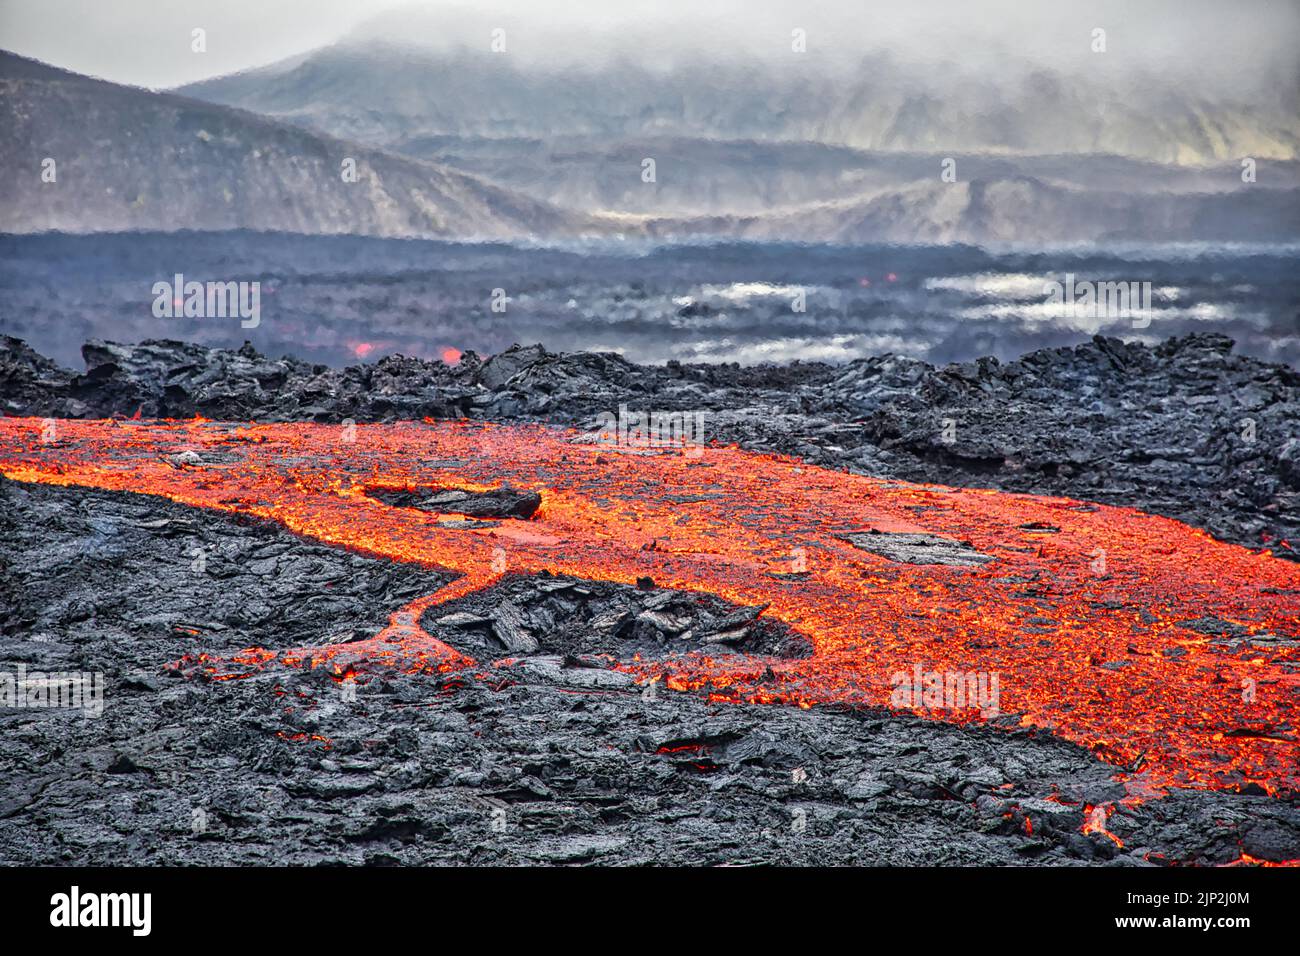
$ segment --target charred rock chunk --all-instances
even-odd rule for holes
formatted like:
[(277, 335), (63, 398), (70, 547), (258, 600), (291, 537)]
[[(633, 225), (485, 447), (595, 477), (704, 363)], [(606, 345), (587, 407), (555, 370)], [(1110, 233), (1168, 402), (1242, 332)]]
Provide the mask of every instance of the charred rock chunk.
[(978, 567), (992, 561), (995, 557), (977, 551), (969, 543), (931, 534), (891, 533), (876, 531), (848, 533), (842, 537), (856, 547), (897, 562), (915, 564), (941, 564), (962, 567)]
[(486, 492), (480, 492), (457, 489), (419, 489), (415, 491), (375, 489), (367, 491), (371, 497), (397, 507), (411, 507), (430, 512), (460, 514), (475, 518), (531, 518), (541, 504), (541, 496), (537, 492), (504, 487)]
[(700, 651), (711, 654), (734, 653), (802, 659), (813, 652), (807, 639), (780, 622), (761, 618), (765, 606), (739, 608), (713, 595), (663, 589), (648, 592), (629, 585), (542, 576), (513, 577), (426, 614), (424, 626), (442, 640), (473, 655), (501, 655), (558, 654), (574, 660), (605, 654), (605, 659), (658, 658)]

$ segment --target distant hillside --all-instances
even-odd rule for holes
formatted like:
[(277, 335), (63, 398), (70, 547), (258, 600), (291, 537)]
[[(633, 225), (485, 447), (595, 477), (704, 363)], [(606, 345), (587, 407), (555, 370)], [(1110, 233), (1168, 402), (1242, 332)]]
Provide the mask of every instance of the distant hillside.
[[(876, 242), (1293, 241), (1300, 237), (1300, 162), (1260, 160), (1258, 183), (1243, 185), (1236, 161), (1195, 168), (1106, 155), (960, 155), (955, 184), (939, 181), (941, 152), (866, 151), (814, 141), (722, 139), (720, 134), (788, 122), (759, 107), (772, 88), (732, 92), (750, 105), (739, 108), (682, 86), (690, 77), (660, 77), (681, 101), (638, 108), (635, 88), (622, 108), (613, 99), (632, 74), (610, 73), (610, 90), (586, 86), (533, 88), (508, 64), (491, 76), (465, 58), (466, 71), (421, 84), (410, 60), (396, 56), (391, 68), (369, 46), (311, 54), (294, 66), (262, 70), (193, 88), (208, 93), (226, 83), (248, 88), (250, 105), (278, 112), (283, 120), (175, 95), (115, 85), (0, 52), (0, 122), (8, 134), (0, 144), (0, 232), (254, 229), (298, 233), (498, 239), (606, 234)], [(654, 127), (671, 114), (712, 135), (570, 136), (482, 136), (462, 131), (491, 127), (615, 129)], [(373, 135), (378, 148), (292, 124), (338, 125), (347, 136)], [(642, 159), (656, 159), (656, 181), (642, 181)], [(40, 179), (45, 158), (56, 162), (57, 182)], [(341, 163), (355, 159), (357, 182), (344, 182)], [(420, 133), (421, 124), (458, 128), (455, 134)], [(283, 110), (309, 92), (307, 108)]]
[(1300, 157), (1300, 80), (1288, 76), (1266, 97), (1206, 100), (1155, 75), (1121, 89), (1040, 69), (995, 81), (950, 69), (926, 70), (880, 55), (863, 57), (852, 70), (820, 72), (813, 66), (690, 60), (667, 71), (654, 71), (620, 57), (596, 65), (545, 70), (518, 65), (512, 57), (480, 50), (438, 53), (385, 41), (359, 38), (249, 72), (209, 80), (182, 88), (187, 95), (282, 117), (324, 131), (387, 147), (421, 136), (624, 139), (662, 136), (816, 142), (868, 150), (1025, 155), (1108, 154), (1163, 163), (1210, 164), (1248, 157), (1285, 160)]
[(1127, 192), (1073, 188), (1025, 177), (948, 184), (927, 182), (840, 201), (813, 204), (790, 211), (758, 216), (722, 216), (683, 218), (609, 217), (609, 223), (630, 232), (661, 237), (716, 235), (739, 238), (851, 243), (879, 242), (912, 243), (1034, 244), (1064, 242), (1144, 241), (1291, 242), (1300, 237), (1300, 190), (1256, 187), (1224, 193)]
[[(551, 206), (438, 164), (394, 155), (239, 110), (89, 78), (0, 51), (0, 169), (0, 229), (7, 232), (217, 229), (245, 228), (318, 234), (498, 238), (569, 234), (579, 228), (580, 220)], [(348, 157), (356, 161), (356, 182), (343, 182), (342, 164)], [(41, 181), (44, 159), (55, 160), (56, 182)]]
[[(1156, 80), (1120, 94), (1088, 78), (1067, 82), (1046, 70), (987, 79), (908, 66), (885, 55), (868, 56), (841, 72), (731, 61), (681, 60), (670, 69), (650, 70), (623, 56), (577, 66), (543, 68), (484, 50), (428, 50), (377, 39), (354, 39), (266, 67), (185, 87), (187, 94), (247, 108), (462, 171), (557, 207), (596, 217), (605, 228), (627, 235), (742, 237), (854, 242), (1292, 241), (1300, 237), (1300, 115), (1287, 106), (1287, 88), (1248, 103), (1211, 102)], [(1242, 183), (1240, 162), (1247, 155), (1257, 162), (1257, 182)], [(957, 183), (941, 182), (940, 163), (949, 156), (957, 162)], [(642, 181), (643, 160), (655, 160), (655, 181)]]
[[(393, 150), (456, 168), (566, 209), (663, 217), (711, 215), (750, 216), (775, 214), (820, 203), (844, 201), (855, 203), (884, 192), (939, 187), (943, 153), (870, 152), (826, 144), (666, 137), (644, 137), (626, 141), (461, 137), (413, 137), (390, 145)], [(962, 155), (957, 165), (958, 181), (984, 183), (1026, 179), (1074, 190), (1135, 195), (1138, 207), (1148, 208), (1147, 194), (1246, 192), (1238, 162), (1202, 167), (1167, 165), (1112, 156), (1042, 156)], [(1252, 190), (1300, 189), (1300, 161), (1260, 161)], [(656, 160), (656, 182), (642, 182), (641, 163), (647, 156)], [(1048, 223), (1064, 238), (1070, 223)], [(1260, 202), (1246, 202), (1246, 211), (1264, 209)], [(1269, 218), (1285, 217), (1285, 207), (1272, 210)]]

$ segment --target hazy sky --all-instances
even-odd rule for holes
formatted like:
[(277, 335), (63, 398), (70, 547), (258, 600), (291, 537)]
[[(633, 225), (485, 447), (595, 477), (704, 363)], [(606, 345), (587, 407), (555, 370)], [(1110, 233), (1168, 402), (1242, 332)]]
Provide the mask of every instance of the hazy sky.
[[(851, 56), (884, 48), (902, 57), (997, 63), (1012, 58), (1046, 62), (1066, 70), (1121, 70), (1133, 66), (1184, 74), (1192, 81), (1252, 83), (1263, 70), (1296, 72), (1300, 57), (1300, 1), (1284, 0), (890, 0), (517, 0), (513, 2), (422, 0), (0, 0), (0, 47), (115, 81), (162, 87), (260, 65), (328, 44), (355, 30), (437, 45), (485, 47), (490, 24), (507, 28), (511, 53), (542, 62), (577, 62), (612, 44), (635, 49), (689, 51), (691, 55), (751, 55), (788, 50), (791, 28), (807, 29), (809, 52)], [(1092, 29), (1107, 29), (1107, 57), (1099, 60), (1089, 48)], [(207, 52), (191, 52), (191, 31), (198, 26), (207, 31)]]

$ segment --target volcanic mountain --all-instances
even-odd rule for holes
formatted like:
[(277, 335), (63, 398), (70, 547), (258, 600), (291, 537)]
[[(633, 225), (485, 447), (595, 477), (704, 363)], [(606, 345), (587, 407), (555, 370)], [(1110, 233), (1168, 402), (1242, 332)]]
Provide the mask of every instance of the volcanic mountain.
[(936, 71), (880, 52), (832, 66), (818, 56), (805, 64), (791, 57), (727, 59), (716, 53), (670, 60), (668, 70), (624, 43), (584, 64), (538, 66), (513, 55), (493, 55), (485, 42), (478, 48), (433, 49), (418, 45), (409, 26), (400, 41), (377, 30), (266, 67), (183, 86), (185, 94), (285, 118), (321, 130), (391, 146), (416, 136), (441, 135), (470, 139), (547, 138), (570, 142), (585, 138), (613, 141), (650, 136), (836, 144), (863, 150), (895, 152), (947, 151), (951, 155), (1113, 155), (1159, 163), (1208, 165), (1245, 156), (1286, 161), (1300, 156), (1300, 128), (1287, 98), (1295, 95), (1294, 76), (1278, 83), (1266, 101), (1234, 102), (1228, 97), (1208, 98), (1153, 76), (1124, 89), (1097, 79), (1067, 79), (1047, 69), (1024, 69), (995, 82), (966, 75), (952, 64)]
[[(9, 53), (0, 53), (0, 124), (8, 131), (0, 148), (0, 162), (10, 173), (0, 185), (0, 204), (5, 210), (3, 228), (9, 232), (216, 229), (243, 228), (307, 233), (498, 238), (573, 232), (579, 221), (560, 210), (435, 163), (405, 158), (235, 109), (89, 78)], [(355, 181), (345, 181), (345, 165), (355, 169)]]
[[(1030, 137), (1017, 154), (960, 153), (953, 183), (939, 177), (954, 143), (985, 144), (939, 114), (894, 119), (889, 136), (864, 135), (842, 117), (814, 129), (754, 118), (770, 114), (736, 94), (721, 102), (697, 102), (689, 63), (668, 76), (608, 65), (603, 73), (541, 74), (507, 64), (488, 69), (470, 53), (439, 57), (371, 42), (342, 45), (282, 64), (183, 88), (214, 103), (109, 83), (0, 52), (0, 113), (11, 132), (0, 151), (7, 168), (21, 171), (0, 186), (8, 232), (245, 229), (317, 234), (494, 239), (605, 234), (661, 237), (712, 236), (832, 242), (1287, 241), (1300, 236), (1300, 167), (1285, 131), (1247, 132), (1206, 152), (1177, 153), (1212, 163), (1202, 167), (1153, 163), (1136, 147), (1122, 147), (1134, 156), (1024, 152), (1040, 145)], [(831, 93), (787, 77), (760, 95), (825, 100)], [(1257, 180), (1245, 185), (1236, 160), (1218, 154), (1256, 146)], [(933, 128), (918, 140), (897, 131), (919, 125)], [(749, 89), (754, 77), (735, 75), (733, 90)], [(653, 183), (642, 178), (646, 158), (657, 164)]]
[[(1042, 70), (996, 83), (962, 84), (880, 54), (825, 69), (758, 60), (680, 60), (652, 69), (626, 51), (586, 65), (545, 65), (462, 47), (440, 51), (363, 35), (267, 67), (187, 85), (182, 92), (467, 171), (546, 203), (599, 216), (606, 231), (627, 235), (749, 237), (821, 242), (1286, 241), (1300, 236), (1300, 132), (1286, 110), (1263, 100), (1244, 108), (1153, 85), (1123, 94), (1095, 82), (1068, 83)], [(1255, 179), (1243, 183), (1241, 158), (1254, 162)], [(654, 162), (654, 177), (642, 177), (648, 159)]]
[(741, 238), (846, 243), (892, 242), (905, 244), (962, 243), (1150, 242), (1288, 242), (1300, 235), (1300, 189), (1245, 189), (1187, 193), (1078, 188), (1029, 176), (951, 183), (920, 181), (896, 188), (752, 216), (718, 215), (680, 219), (647, 217), (638, 224), (652, 235), (664, 237), (715, 234)]

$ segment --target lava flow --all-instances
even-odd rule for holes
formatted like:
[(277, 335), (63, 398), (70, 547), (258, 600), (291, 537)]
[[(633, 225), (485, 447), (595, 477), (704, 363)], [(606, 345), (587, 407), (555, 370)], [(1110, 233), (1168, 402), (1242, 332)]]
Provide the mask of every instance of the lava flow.
[[(206, 422), (60, 421), (0, 420), (0, 471), (13, 480), (157, 494), (187, 505), (258, 516), (320, 541), (461, 574), (452, 584), (405, 607), (371, 640), (337, 647), (247, 652), (243, 661), (450, 669), (474, 663), (420, 629), (424, 609), (466, 594), (508, 573), (551, 573), (630, 584), (649, 576), (657, 586), (712, 593), (784, 622), (812, 642), (813, 654), (801, 660), (694, 654), (617, 664), (644, 678), (662, 675), (673, 689), (705, 689), (713, 699), (769, 703), (891, 705), (897, 674), (970, 674), (998, 680), (1001, 722), (1049, 730), (1090, 750), (1148, 786), (1235, 787), (1253, 783), (1273, 792), (1298, 786), (1295, 717), (1300, 699), (1300, 566), (1221, 542), (1177, 522), (1127, 509), (1063, 499), (897, 482), (823, 470), (791, 459), (714, 446), (695, 458), (674, 449), (611, 449), (551, 427), (429, 422), (345, 427), (307, 424), (243, 425)], [(504, 485), (540, 493), (543, 502), (532, 518), (484, 522), (383, 503), (377, 492), (424, 489), (490, 490)], [(908, 540), (897, 535), (942, 536), (975, 561), (908, 564), (871, 543)], [(984, 719), (975, 707), (948, 707), (927, 695), (913, 709), (929, 717), (962, 723)]]

